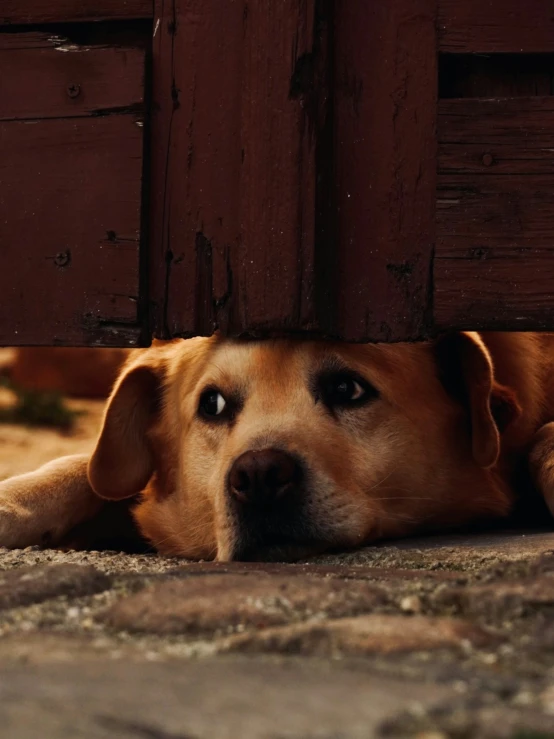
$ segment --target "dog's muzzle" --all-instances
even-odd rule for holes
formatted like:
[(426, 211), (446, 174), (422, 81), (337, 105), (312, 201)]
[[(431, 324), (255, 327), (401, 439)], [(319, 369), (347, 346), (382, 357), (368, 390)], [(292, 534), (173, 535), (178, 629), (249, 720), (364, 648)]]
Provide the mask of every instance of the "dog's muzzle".
[(307, 513), (306, 470), (301, 460), (285, 451), (272, 448), (251, 450), (241, 454), (233, 463), (227, 476), (227, 491), (230, 513), (236, 529), (236, 545), (232, 559), (239, 560), (289, 558), (286, 552), (292, 548), (310, 546), (314, 539), (312, 527)]

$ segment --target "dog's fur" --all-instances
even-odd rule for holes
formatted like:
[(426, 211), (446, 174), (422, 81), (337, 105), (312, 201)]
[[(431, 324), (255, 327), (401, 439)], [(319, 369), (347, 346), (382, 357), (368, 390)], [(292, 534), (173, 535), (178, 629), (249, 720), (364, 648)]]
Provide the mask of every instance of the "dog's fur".
[[(92, 458), (67, 457), (0, 484), (0, 546), (19, 547), (46, 542), (62, 543), (76, 526), (94, 518), (108, 501), (138, 498), (133, 514), (144, 537), (161, 553), (220, 560), (289, 557), (331, 548), (348, 548), (377, 540), (506, 516), (523, 490), (515, 488), (516, 477), (529, 461), (529, 473), (550, 509), (554, 510), (554, 334), (464, 332), (423, 343), (362, 345), (290, 340), (245, 341), (216, 337), (174, 341), (135, 353), (123, 369), (108, 402), (103, 427)], [(249, 451), (269, 450), (286, 453), (302, 472), (302, 482), (288, 485), (287, 500), (254, 515), (230, 493), (230, 472), (236, 460)], [(322, 378), (347, 375), (358, 379), (366, 392), (365, 401), (335, 408), (320, 392)], [(229, 407), (222, 419), (202, 416), (198, 407), (207, 388), (220, 392)]]

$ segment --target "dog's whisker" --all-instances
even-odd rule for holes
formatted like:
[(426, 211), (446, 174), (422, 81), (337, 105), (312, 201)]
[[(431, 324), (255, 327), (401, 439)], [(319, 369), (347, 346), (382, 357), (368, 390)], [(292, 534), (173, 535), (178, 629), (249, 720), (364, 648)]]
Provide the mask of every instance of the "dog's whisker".
[(370, 491), (374, 490), (375, 489), (381, 485), (392, 476), (393, 473), (391, 472), (382, 479), (377, 483), (373, 485), (370, 489)]

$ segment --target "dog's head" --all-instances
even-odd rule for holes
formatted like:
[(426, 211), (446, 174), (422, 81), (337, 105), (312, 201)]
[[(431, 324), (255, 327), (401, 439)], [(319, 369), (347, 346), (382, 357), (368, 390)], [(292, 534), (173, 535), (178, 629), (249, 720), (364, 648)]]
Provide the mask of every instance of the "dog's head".
[(174, 342), (148, 350), (128, 364), (110, 397), (101, 434), (89, 467), (90, 483), (100, 496), (117, 500), (144, 491), (136, 515), (143, 532), (162, 553), (180, 554), (194, 558), (241, 559), (292, 557), (331, 548), (347, 548), (384, 537), (405, 535), (419, 530), (465, 523), (479, 517), (506, 513), (511, 502), (495, 470), (500, 450), (500, 433), (518, 410), (512, 394), (495, 384), (491, 360), (478, 335), (465, 333), (421, 344), (363, 345), (288, 340), (244, 341), (213, 337)]

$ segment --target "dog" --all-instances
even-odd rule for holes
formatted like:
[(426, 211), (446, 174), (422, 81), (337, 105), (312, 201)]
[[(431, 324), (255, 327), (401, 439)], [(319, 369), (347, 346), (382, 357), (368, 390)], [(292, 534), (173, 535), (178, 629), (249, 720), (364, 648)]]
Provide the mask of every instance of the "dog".
[(60, 547), (77, 528), (105, 514), (110, 501), (133, 500), (133, 516), (144, 539), (161, 554), (222, 561), (290, 560), (329, 550), (349, 549), (373, 542), (506, 517), (525, 493), (521, 475), (541, 493), (551, 513), (554, 508), (554, 334), (455, 332), (427, 342), (361, 345), (294, 339), (256, 340), (211, 337), (169, 341), (132, 354), (120, 374), (107, 403), (103, 425), (93, 455), (58, 459), (35, 471), (0, 483), (0, 546), (15, 548), (46, 543)]

